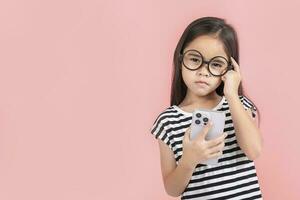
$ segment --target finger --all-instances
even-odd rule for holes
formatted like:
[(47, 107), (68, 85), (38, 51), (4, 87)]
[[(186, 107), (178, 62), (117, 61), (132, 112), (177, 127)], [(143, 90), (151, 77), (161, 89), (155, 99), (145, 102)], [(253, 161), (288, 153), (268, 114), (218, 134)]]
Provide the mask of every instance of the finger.
[(227, 136), (227, 133), (223, 133), (222, 135), (217, 137), (217, 138), (207, 141), (207, 144), (208, 148), (214, 147), (215, 146), (224, 141), (224, 140)]
[(240, 69), (238, 63), (233, 59), (235, 58), (231, 57), (230, 56), (231, 60), (234, 70), (238, 72), (239, 73), (240, 73)]
[(206, 136), (208, 134), (209, 130), (213, 125), (211, 121), (209, 120), (208, 122), (203, 128), (201, 132), (202, 133), (200, 133), (196, 136), (196, 140), (203, 140)]
[(190, 141), (190, 137), (191, 127), (190, 125), (189, 127), (186, 131), (183, 138), (183, 141), (187, 142)]
[(213, 154), (219, 151), (222, 151), (225, 145), (225, 142), (223, 141), (217, 145), (212, 147), (208, 149), (209, 153), (209, 154)]
[(221, 156), (222, 156), (223, 152), (224, 151), (219, 151), (215, 153), (209, 155), (208, 158), (217, 158)]

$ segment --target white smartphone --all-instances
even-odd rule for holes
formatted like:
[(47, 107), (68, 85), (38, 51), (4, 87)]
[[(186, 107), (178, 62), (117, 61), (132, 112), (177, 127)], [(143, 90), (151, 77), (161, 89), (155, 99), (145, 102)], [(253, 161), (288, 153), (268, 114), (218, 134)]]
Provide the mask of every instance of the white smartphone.
[[(203, 128), (208, 122), (208, 121), (212, 121), (213, 123), (212, 127), (211, 127), (206, 136), (205, 139), (208, 140), (214, 139), (223, 134), (224, 129), (225, 125), (225, 112), (205, 109), (198, 109), (194, 110), (192, 118), (191, 133), (190, 137), (192, 141), (199, 133), (200, 135)], [(203, 164), (210, 165), (214, 165), (218, 163), (218, 161), (219, 157), (215, 158), (212, 158), (202, 162)]]

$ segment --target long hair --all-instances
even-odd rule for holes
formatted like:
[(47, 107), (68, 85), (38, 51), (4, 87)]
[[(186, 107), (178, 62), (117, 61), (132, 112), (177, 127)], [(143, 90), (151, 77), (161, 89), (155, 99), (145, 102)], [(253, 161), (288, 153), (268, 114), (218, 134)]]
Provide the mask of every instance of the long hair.
[[(173, 71), (170, 102), (171, 106), (174, 105), (178, 105), (182, 102), (186, 95), (187, 91), (187, 87), (184, 82), (182, 77), (181, 70), (181, 65), (180, 54), (182, 54), (185, 47), (194, 39), (199, 36), (204, 35), (212, 35), (219, 39), (223, 44), (225, 52), (228, 57), (232, 56), (238, 64), (239, 62), (239, 51), (238, 38), (235, 29), (231, 25), (226, 23), (224, 19), (219, 18), (215, 17), (203, 17), (198, 19), (197, 19), (188, 25), (181, 36), (174, 52), (173, 59)], [(260, 124), (260, 115), (259, 111), (257, 107), (254, 103), (245, 93), (241, 81), (239, 85), (238, 91), (238, 95), (243, 95), (248, 98), (257, 110), (258, 118)], [(223, 81), (217, 89), (216, 87), (216, 93), (221, 96), (223, 96), (224, 83)]]

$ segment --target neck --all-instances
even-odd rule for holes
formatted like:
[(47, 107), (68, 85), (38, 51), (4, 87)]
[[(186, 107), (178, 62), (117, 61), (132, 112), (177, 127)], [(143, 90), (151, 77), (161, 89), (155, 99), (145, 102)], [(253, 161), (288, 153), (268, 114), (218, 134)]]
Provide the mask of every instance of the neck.
[(222, 97), (218, 95), (215, 91), (207, 95), (203, 96), (199, 96), (194, 94), (189, 91), (188, 90), (186, 96), (182, 102), (183, 105), (185, 106), (202, 107), (212, 107), (210, 106), (217, 104), (214, 102), (218, 102), (220, 101)]

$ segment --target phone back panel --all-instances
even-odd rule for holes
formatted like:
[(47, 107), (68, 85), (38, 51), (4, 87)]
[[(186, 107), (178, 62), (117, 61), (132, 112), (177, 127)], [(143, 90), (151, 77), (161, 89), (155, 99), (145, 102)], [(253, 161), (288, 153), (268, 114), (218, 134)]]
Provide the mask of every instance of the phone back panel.
[[(195, 138), (199, 133), (200, 135), (203, 128), (208, 122), (208, 120), (212, 121), (213, 125), (208, 132), (205, 138), (206, 140), (210, 140), (215, 138), (223, 134), (223, 132), (225, 125), (225, 112), (220, 111), (216, 111), (205, 109), (195, 109), (193, 113), (192, 119), (191, 132), (191, 137), (190, 135), (191, 140), (195, 139)], [(218, 162), (218, 158), (212, 158), (202, 162), (203, 164), (212, 165), (217, 164)]]

